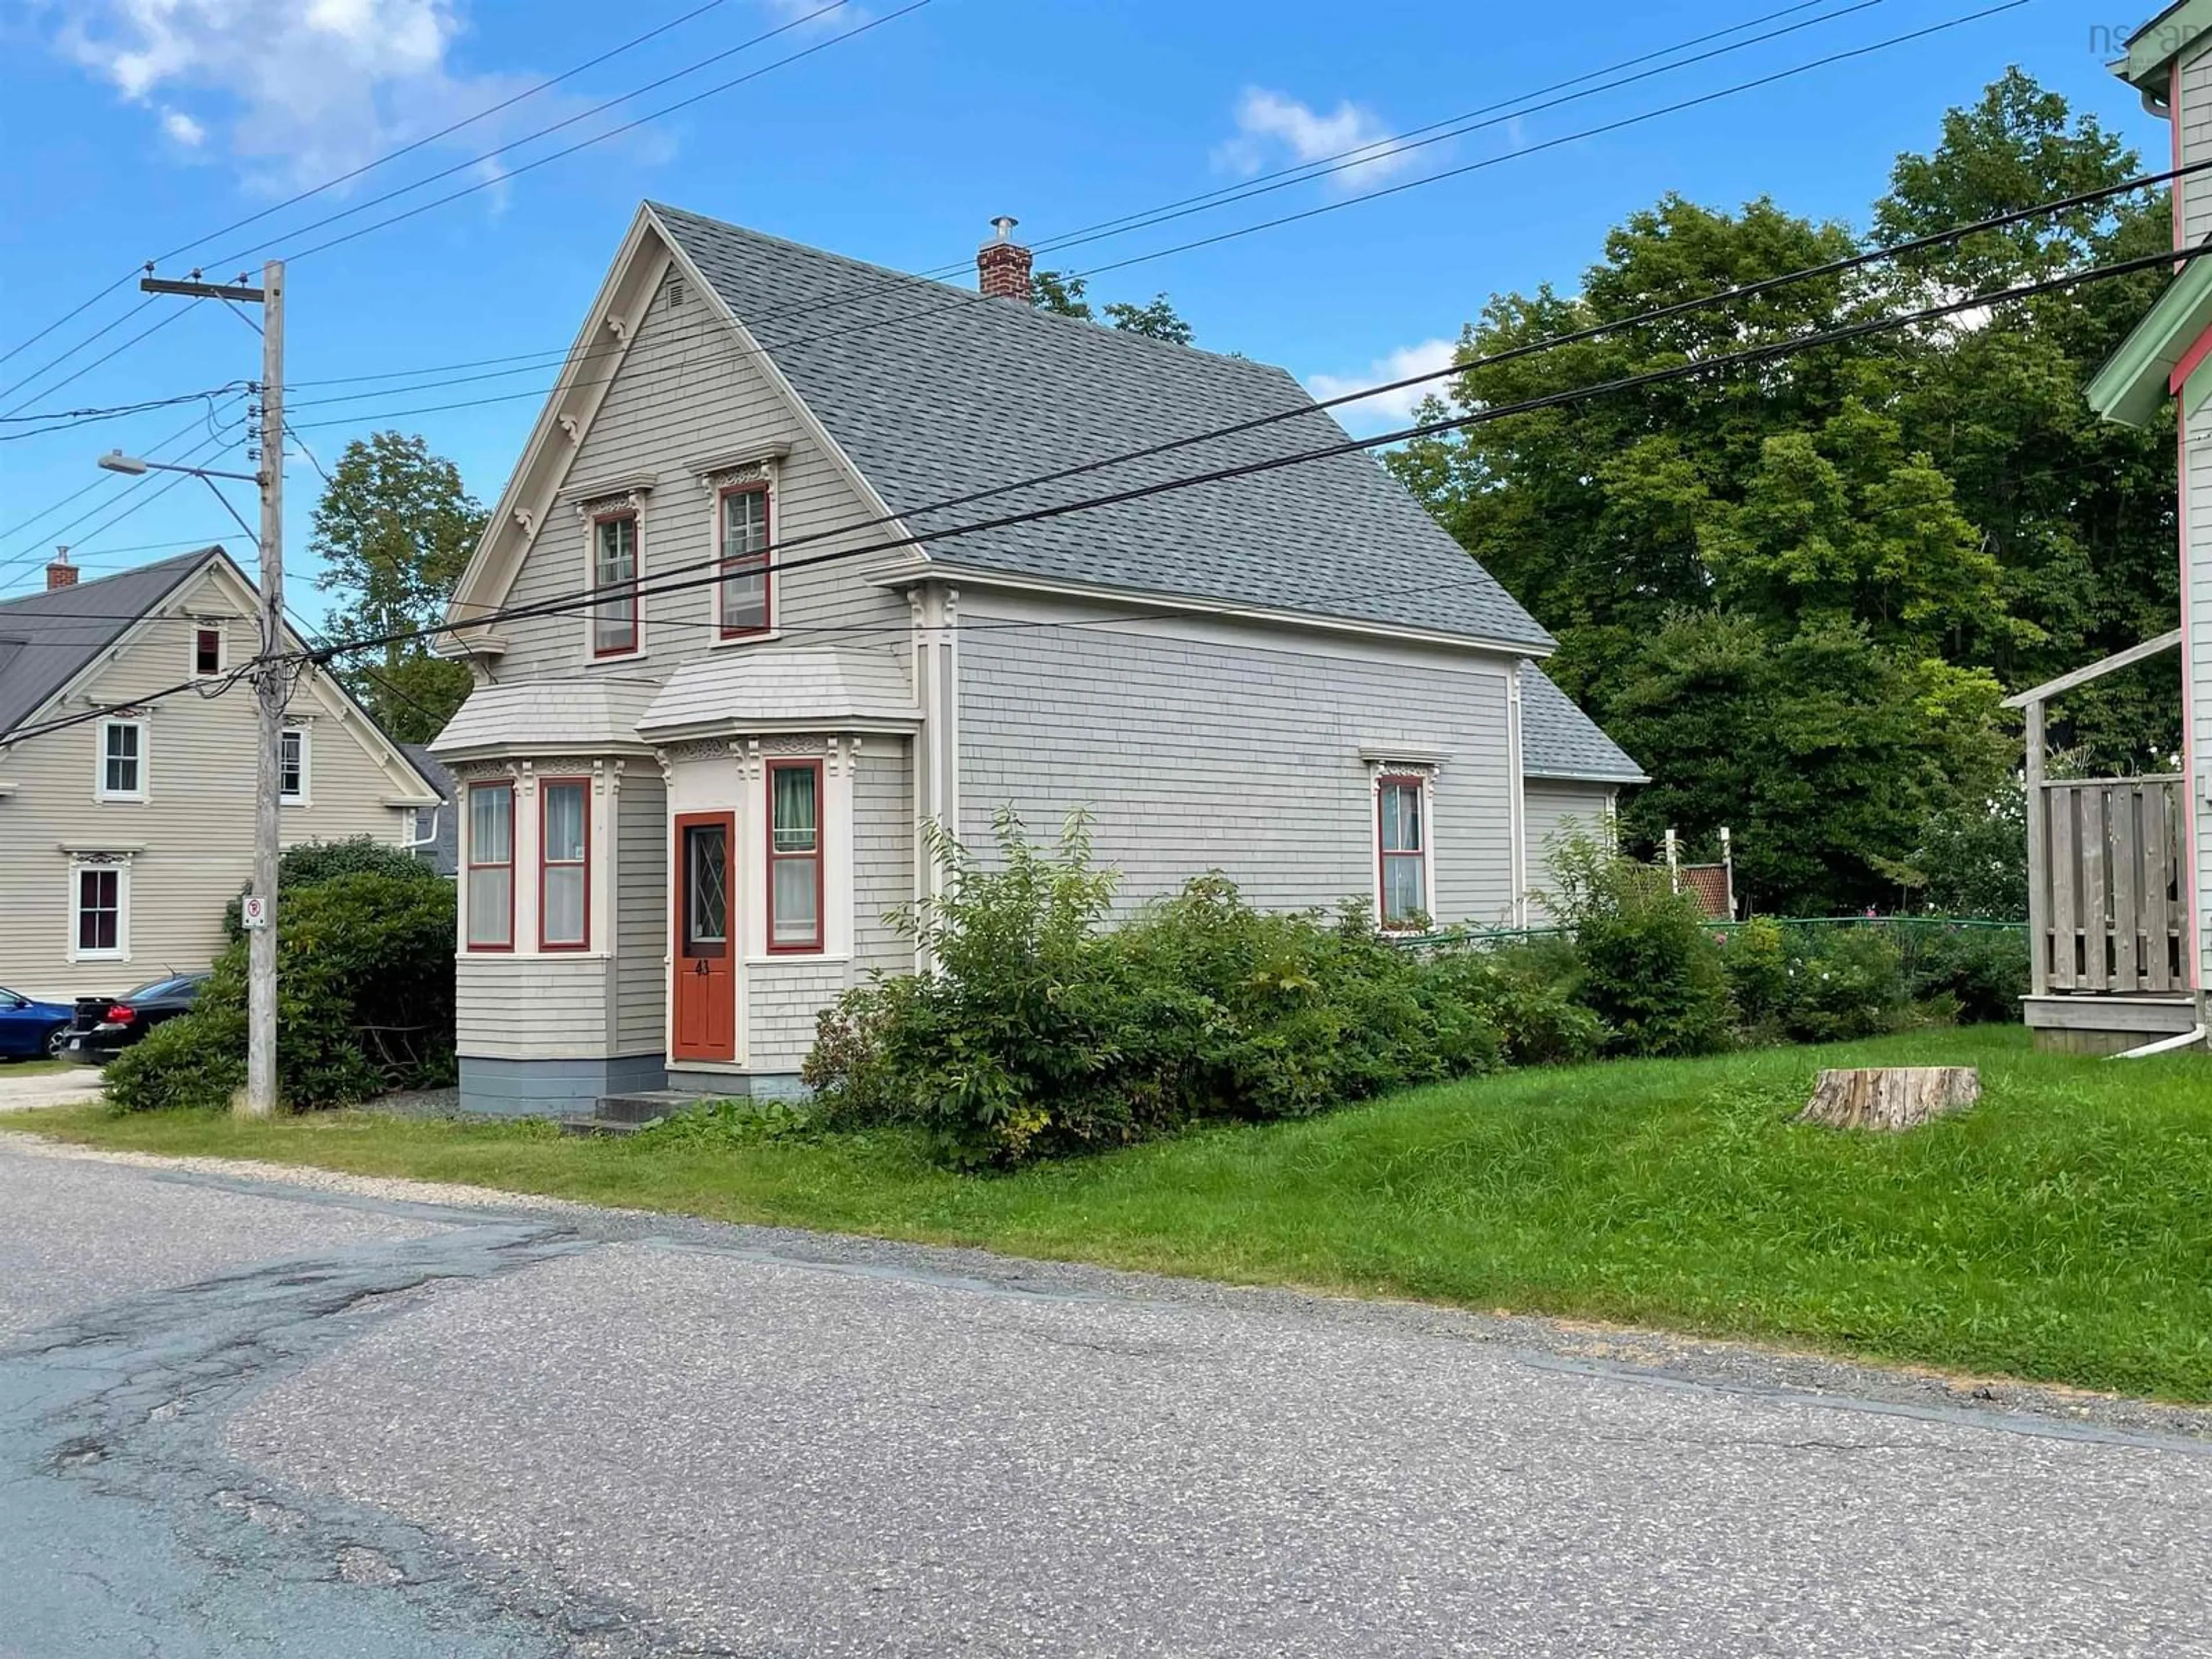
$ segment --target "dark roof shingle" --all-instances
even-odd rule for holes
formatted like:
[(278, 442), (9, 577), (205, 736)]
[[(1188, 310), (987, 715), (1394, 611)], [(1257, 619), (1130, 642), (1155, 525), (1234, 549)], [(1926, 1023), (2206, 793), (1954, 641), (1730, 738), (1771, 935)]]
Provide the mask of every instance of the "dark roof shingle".
[[(1094, 325), (901, 274), (655, 204), (650, 210), (893, 512), (916, 532), (1066, 502), (1344, 442), (1345, 433), (1284, 370)], [(1368, 453), (1346, 454), (925, 545), (933, 558), (1002, 573), (1390, 625), (1546, 652), (1553, 639)], [(1285, 410), (1297, 412), (1273, 424), (934, 514), (927, 504)]]
[(1638, 764), (1533, 663), (1522, 668), (1522, 726), (1524, 775), (1528, 776), (1597, 781), (1626, 784), (1649, 781)]
[(0, 738), (24, 723), (137, 621), (157, 606), (211, 559), (223, 557), (221, 547), (210, 547), (89, 581), (0, 601)]

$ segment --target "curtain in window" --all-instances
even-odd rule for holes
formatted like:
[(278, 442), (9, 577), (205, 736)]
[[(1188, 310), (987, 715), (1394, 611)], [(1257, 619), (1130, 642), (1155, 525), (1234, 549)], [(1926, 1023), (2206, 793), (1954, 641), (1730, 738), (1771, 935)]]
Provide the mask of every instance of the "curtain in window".
[(582, 946), (588, 943), (586, 909), (587, 829), (586, 819), (588, 785), (580, 782), (548, 782), (542, 787), (544, 856), (541, 906), (542, 943), (546, 945)]
[(1388, 925), (1419, 920), (1426, 913), (1425, 846), (1422, 820), (1423, 787), (1416, 781), (1384, 781), (1378, 789), (1378, 804), (1382, 885), (1380, 921)]
[(470, 788), (468, 868), (469, 944), (473, 947), (504, 947), (511, 945), (513, 899), (512, 790), (504, 786)]
[(771, 771), (773, 816), (770, 854), (771, 945), (785, 946), (811, 946), (819, 944), (820, 834), (818, 818), (818, 770), (811, 765), (775, 767)]

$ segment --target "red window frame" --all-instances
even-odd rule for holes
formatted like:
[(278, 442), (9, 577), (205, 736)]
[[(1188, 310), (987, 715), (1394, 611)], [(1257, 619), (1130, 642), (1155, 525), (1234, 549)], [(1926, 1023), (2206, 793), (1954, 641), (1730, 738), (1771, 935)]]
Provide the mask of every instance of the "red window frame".
[(194, 672), (198, 675), (213, 675), (221, 672), (222, 653), (222, 634), (220, 628), (208, 626), (195, 628), (193, 641), (193, 657)]
[[(1376, 925), (1383, 930), (1412, 930), (1416, 925), (1388, 916), (1389, 860), (1419, 857), (1422, 876), (1423, 912), (1426, 913), (1429, 889), (1431, 845), (1427, 779), (1419, 774), (1383, 773), (1376, 777), (1374, 808), (1374, 830), (1376, 852)], [(1418, 800), (1419, 844), (1416, 849), (1390, 849), (1385, 843), (1383, 803), (1387, 792), (1395, 787), (1411, 788)]]
[[(511, 782), (472, 782), (466, 787), (465, 835), (466, 844), (467, 902), (464, 946), (470, 953), (512, 953), (514, 948), (515, 890), (514, 881), (515, 791)], [(472, 937), (477, 930), (474, 874), (478, 869), (505, 869), (508, 874), (507, 913), (502, 942), (478, 942)], [(507, 857), (503, 862), (479, 860), (473, 809), (474, 799), (479, 792), (503, 793), (507, 797)]]
[[(811, 759), (771, 759), (767, 769), (766, 950), (772, 954), (820, 953), (824, 948), (825, 926), (826, 797), (823, 762)], [(814, 847), (811, 853), (781, 854), (775, 848), (775, 779), (780, 773), (803, 769), (811, 773), (814, 781), (815, 823)], [(808, 941), (778, 941), (775, 879), (779, 864), (811, 859), (814, 866), (814, 933)]]
[(601, 581), (601, 531), (604, 525), (627, 521), (631, 526), (631, 574), (628, 580), (629, 637), (627, 644), (617, 647), (602, 647), (600, 629), (608, 614), (609, 600), (596, 601), (588, 611), (592, 656), (595, 659), (636, 654), (640, 648), (641, 635), (638, 584), (641, 580), (641, 521), (635, 508), (625, 509), (598, 514), (592, 518), (590, 585), (595, 591), (606, 585)]
[[(726, 487), (717, 492), (715, 508), (715, 532), (718, 561), (718, 577), (715, 604), (719, 637), (727, 639), (758, 636), (773, 631), (775, 599), (772, 571), (773, 531), (772, 506), (769, 484), (764, 481)], [(757, 555), (731, 556), (727, 550), (727, 501), (730, 496), (757, 494), (762, 500), (763, 523), (769, 539)], [(731, 573), (744, 574), (757, 567), (762, 581), (762, 621), (758, 625), (732, 627), (727, 623), (723, 608), (726, 597), (725, 583)]]
[[(580, 951), (590, 950), (592, 887), (591, 869), (592, 834), (591, 812), (591, 779), (580, 775), (545, 777), (539, 781), (538, 893), (539, 950), (544, 952)], [(546, 884), (548, 867), (580, 867), (582, 871), (581, 936), (574, 941), (555, 941), (546, 934)], [(552, 820), (544, 807), (548, 792), (557, 787), (575, 787), (581, 796), (583, 841), (580, 859), (554, 860), (547, 854), (547, 835)]]

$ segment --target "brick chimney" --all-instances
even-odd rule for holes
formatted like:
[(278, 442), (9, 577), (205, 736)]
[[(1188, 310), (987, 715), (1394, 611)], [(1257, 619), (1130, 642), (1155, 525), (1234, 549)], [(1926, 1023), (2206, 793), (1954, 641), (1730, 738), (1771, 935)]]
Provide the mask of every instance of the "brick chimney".
[(1012, 240), (1012, 233), (1018, 222), (1012, 216), (1000, 216), (992, 221), (995, 235), (980, 246), (977, 258), (980, 291), (984, 297), (1018, 300), (1027, 304), (1031, 301), (1030, 279), (1033, 259), (1031, 250)]
[(75, 586), (78, 580), (78, 568), (70, 563), (68, 557), (69, 550), (66, 545), (58, 546), (55, 559), (46, 567), (46, 587), (49, 592)]

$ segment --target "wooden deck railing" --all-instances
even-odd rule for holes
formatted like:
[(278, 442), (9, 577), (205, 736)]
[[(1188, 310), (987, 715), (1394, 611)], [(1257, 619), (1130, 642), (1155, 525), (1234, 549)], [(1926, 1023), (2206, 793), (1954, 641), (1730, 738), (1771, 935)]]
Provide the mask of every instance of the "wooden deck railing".
[(2185, 803), (2178, 775), (2039, 782), (2030, 793), (2030, 889), (2034, 991), (2130, 994), (2186, 989), (2184, 951), (2188, 923), (2181, 878)]

